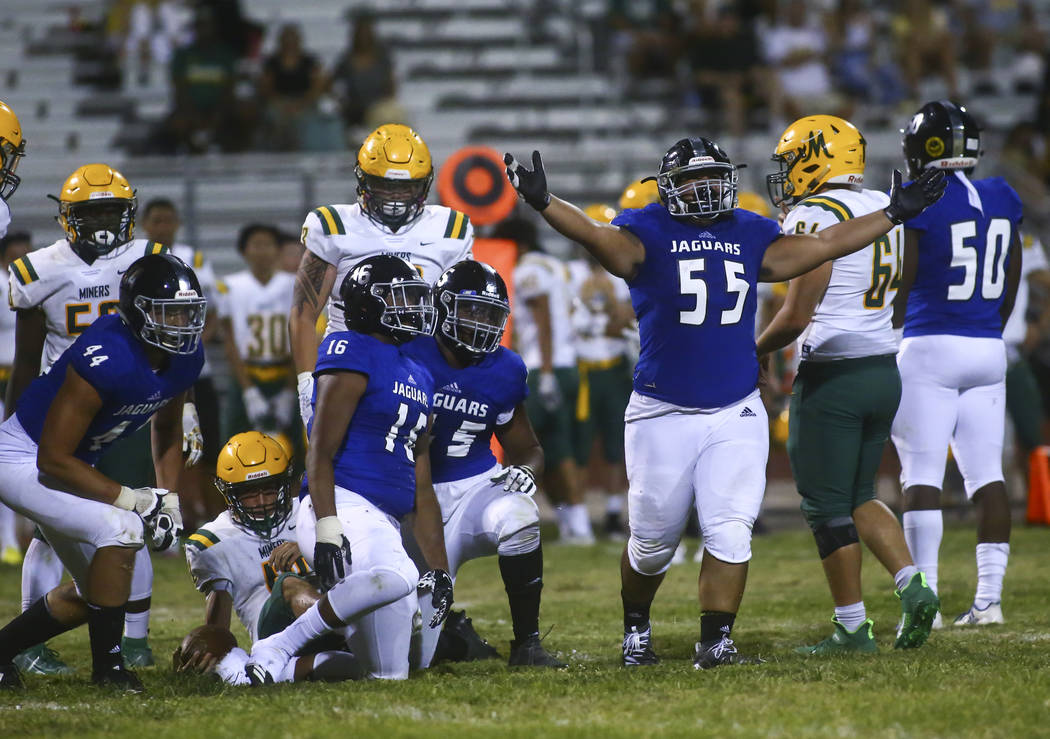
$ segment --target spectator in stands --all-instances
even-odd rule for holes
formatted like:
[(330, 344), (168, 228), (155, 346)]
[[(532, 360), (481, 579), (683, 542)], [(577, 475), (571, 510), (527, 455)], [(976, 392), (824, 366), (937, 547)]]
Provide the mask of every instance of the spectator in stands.
[(389, 48), (377, 35), (374, 18), (369, 13), (360, 13), (352, 18), (347, 49), (341, 55), (334, 66), (331, 76), (332, 90), (340, 106), (348, 138), (357, 141), (360, 137), (357, 129), (372, 128), (385, 122), (403, 120), (404, 116), (396, 100), (397, 91), (392, 59)]
[(754, 22), (756, 13), (753, 0), (739, 0), (719, 3), (713, 0), (693, 0), (690, 5), (691, 26), (687, 42), (688, 56), (694, 79), (699, 89), (702, 107), (710, 111), (721, 111), (724, 116), (724, 128), (736, 137), (745, 134), (747, 101), (758, 79), (759, 61), (758, 46)]
[(1025, 231), (1033, 234), (1044, 244), (1050, 244), (1050, 191), (1046, 179), (1047, 175), (1041, 155), (1041, 150), (1046, 144), (1044, 137), (1032, 123), (1022, 122), (1017, 124), (1007, 133), (1000, 155), (994, 160), (993, 173), (1004, 177), (1017, 192), (1024, 206)]
[(1016, 92), (1023, 93), (1037, 92), (1044, 73), (1045, 65), (1044, 54), (1047, 48), (1047, 36), (1041, 24), (1032, 2), (1020, 2), (1018, 9), (1018, 21), (1013, 39), (1015, 55), (1012, 72), (1012, 81)]
[(674, 3), (670, 0), (608, 0), (607, 21), (613, 33), (612, 45), (614, 53), (626, 59), (627, 73), (631, 80), (658, 78), (669, 79), (673, 77), (681, 51), (680, 19), (675, 12)]
[(904, 73), (910, 96), (915, 99), (921, 99), (919, 84), (923, 78), (931, 74), (940, 75), (946, 87), (946, 96), (954, 99), (957, 95), (956, 47), (954, 36), (949, 26), (950, 17), (945, 2), (936, 0), (899, 0), (898, 9), (893, 19), (893, 28), (897, 43), (897, 53), (902, 61)]
[(317, 58), (303, 49), (301, 31), (296, 24), (285, 24), (279, 31), (277, 50), (264, 61), (259, 84), (259, 90), (267, 126), (266, 136), (268, 149), (291, 151), (303, 148), (303, 133), (309, 121), (317, 112), (317, 103), (326, 85), (325, 77)]
[(148, 85), (158, 69), (166, 69), (170, 63), (175, 49), (184, 39), (187, 10), (181, 0), (116, 0), (112, 5), (106, 18), (106, 31), (110, 44), (122, 59), (125, 88)]
[(773, 128), (782, 128), (784, 119), (790, 120), (815, 111), (838, 112), (839, 104), (832, 87), (826, 59), (828, 44), (825, 28), (808, 12), (804, 0), (789, 0), (764, 38), (766, 60), (774, 70), (771, 100)]
[(218, 37), (214, 17), (209, 10), (199, 10), (195, 18), (193, 42), (175, 52), (171, 67), (171, 77), (174, 93), (174, 107), (161, 132), (158, 147), (171, 153), (202, 152), (212, 148), (236, 149), (243, 136), (236, 124), (236, 113), (233, 93), (236, 76), (236, 54)]
[(237, 58), (253, 58), (257, 56), (265, 33), (265, 28), (245, 17), (240, 6), (240, 0), (192, 0), (196, 8), (206, 10), (211, 14), (215, 21), (217, 33), (223, 43), (234, 52)]

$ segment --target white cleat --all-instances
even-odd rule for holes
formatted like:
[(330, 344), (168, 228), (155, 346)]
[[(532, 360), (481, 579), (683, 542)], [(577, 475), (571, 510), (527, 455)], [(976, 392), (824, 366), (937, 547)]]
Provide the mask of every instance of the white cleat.
[(975, 604), (971, 606), (969, 610), (956, 618), (953, 623), (953, 626), (976, 626), (998, 624), (1004, 624), (1004, 619), (1001, 607), (1001, 601), (988, 604), (984, 609), (978, 609)]
[(940, 612), (937, 613), (932, 623), (931, 628), (933, 630), (940, 630), (944, 628), (943, 620)]
[(288, 664), (294, 657), (292, 653), (286, 650), (279, 639), (279, 633), (255, 642), (252, 647), (250, 659), (245, 666), (245, 672), (253, 685), (258, 685), (279, 682)]
[(670, 565), (679, 565), (685, 563), (687, 559), (687, 548), (685, 542), (681, 540), (675, 551), (670, 562)]

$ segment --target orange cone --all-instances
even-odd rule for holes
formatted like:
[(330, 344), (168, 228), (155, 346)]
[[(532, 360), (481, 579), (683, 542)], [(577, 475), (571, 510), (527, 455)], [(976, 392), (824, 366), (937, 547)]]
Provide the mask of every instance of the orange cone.
[(1027, 514), (1028, 523), (1033, 524), (1050, 525), (1050, 446), (1040, 446), (1033, 450), (1029, 458), (1029, 492)]

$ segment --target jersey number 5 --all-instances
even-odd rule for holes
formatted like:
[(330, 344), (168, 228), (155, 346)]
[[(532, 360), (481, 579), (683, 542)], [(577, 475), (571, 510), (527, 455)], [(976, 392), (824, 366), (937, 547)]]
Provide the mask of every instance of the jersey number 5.
[[(708, 286), (705, 280), (694, 276), (695, 272), (703, 272), (705, 268), (705, 258), (683, 260), (679, 261), (679, 281), (681, 295), (695, 295), (696, 305), (693, 309), (680, 311), (680, 323), (688, 325), (702, 325), (706, 319), (708, 298)], [(750, 283), (741, 277), (745, 272), (744, 264), (733, 261), (723, 262), (728, 293), (735, 293), (737, 297), (733, 307), (722, 311), (720, 325), (736, 324), (741, 320)]]

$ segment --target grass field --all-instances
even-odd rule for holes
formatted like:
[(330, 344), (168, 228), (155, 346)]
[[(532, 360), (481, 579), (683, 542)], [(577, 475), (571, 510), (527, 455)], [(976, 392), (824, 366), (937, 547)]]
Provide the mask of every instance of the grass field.
[[(202, 599), (192, 588), (181, 558), (158, 559), (151, 638), (160, 665), (140, 672), (149, 692), (145, 697), (102, 696), (86, 683), (90, 671), (86, 628), (63, 636), (52, 643), (79, 672), (71, 678), (29, 678), (26, 694), (0, 694), (0, 737), (187, 737), (425, 736), (450, 737), (724, 735), (798, 737), (1050, 737), (1050, 620), (1048, 616), (1050, 530), (1016, 528), (1006, 582), (1005, 627), (935, 632), (923, 649), (902, 652), (891, 649), (898, 608), (890, 580), (871, 557), (865, 559), (866, 604), (875, 622), (880, 654), (820, 660), (793, 655), (792, 648), (830, 634), (830, 602), (810, 536), (799, 530), (756, 538), (748, 591), (734, 635), (741, 649), (769, 659), (765, 665), (694, 672), (690, 661), (698, 630), (694, 564), (672, 568), (653, 608), (655, 644), (664, 664), (627, 672), (618, 665), (622, 629), (617, 568), (619, 545), (607, 543), (588, 549), (547, 546), (543, 627), (553, 627), (545, 643), (572, 664), (567, 671), (511, 671), (496, 661), (439, 667), (401, 683), (308, 684), (255, 690), (224, 687), (209, 679), (172, 674), (167, 660), (180, 638), (203, 617)], [(460, 574), (456, 595), (480, 632), (505, 652), (511, 632), (495, 559), (470, 562)], [(976, 579), (972, 527), (948, 527), (941, 555), (941, 595), (947, 619), (968, 608)], [(16, 613), (19, 587), (17, 570), (0, 569), (0, 616)]]

